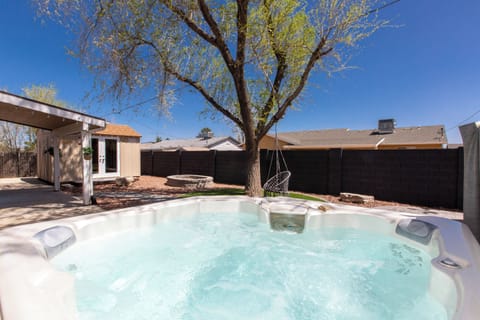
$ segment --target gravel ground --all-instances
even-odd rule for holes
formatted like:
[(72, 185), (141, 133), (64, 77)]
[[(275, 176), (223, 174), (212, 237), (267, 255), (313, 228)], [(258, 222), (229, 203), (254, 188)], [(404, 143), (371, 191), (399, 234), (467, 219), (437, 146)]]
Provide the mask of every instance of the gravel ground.
[[(129, 186), (118, 186), (114, 183), (97, 183), (94, 187), (96, 197), (97, 205), (104, 210), (109, 210), (144, 204), (154, 202), (162, 201), (179, 197), (192, 190), (183, 188), (166, 186), (166, 178), (150, 176), (141, 176)], [(376, 200), (365, 204), (343, 203), (338, 196), (315, 194), (307, 194), (318, 197), (328, 202), (358, 206), (372, 208), (382, 208), (419, 215), (431, 214), (459, 220), (463, 220), (463, 213), (457, 210), (445, 210), (442, 208), (431, 208), (415, 206), (401, 203)], [(207, 189), (232, 188), (243, 189), (243, 186), (235, 185), (214, 183), (213, 186)], [(81, 187), (75, 187), (69, 190), (76, 194), (81, 194)]]
[[(17, 225), (64, 218), (145, 204), (177, 198), (191, 191), (184, 188), (166, 186), (166, 179), (161, 177), (143, 176), (128, 186), (118, 186), (114, 183), (96, 183), (94, 186), (97, 205), (86, 206), (82, 205), (81, 197), (82, 191), (81, 186), (62, 185), (63, 194), (52, 192), (52, 187), (33, 179), (19, 179), (19, 185), (8, 179), (3, 179), (0, 188), (2, 195), (0, 203), (0, 229)], [(327, 195), (309, 194), (323, 199), (329, 202), (375, 208), (401, 212), (402, 214), (415, 216), (432, 215), (458, 220), (463, 220), (463, 213), (458, 211), (446, 210), (439, 208), (427, 208), (392, 202), (381, 201), (377, 200), (366, 204), (354, 204), (341, 202), (338, 197)], [(230, 188), (243, 189), (243, 186), (214, 183), (209, 189)]]
[[(105, 210), (109, 210), (145, 204), (177, 198), (191, 191), (185, 188), (166, 186), (167, 179), (162, 177), (146, 176), (141, 176), (128, 186), (117, 186), (114, 182), (94, 183), (94, 192), (97, 204), (101, 208)], [(230, 188), (237, 188), (242, 189), (242, 186), (225, 184), (214, 183), (213, 186), (208, 188), (209, 190), (213, 189)], [(70, 187), (62, 187), (62, 191), (72, 193), (80, 196), (82, 191), (81, 186)]]

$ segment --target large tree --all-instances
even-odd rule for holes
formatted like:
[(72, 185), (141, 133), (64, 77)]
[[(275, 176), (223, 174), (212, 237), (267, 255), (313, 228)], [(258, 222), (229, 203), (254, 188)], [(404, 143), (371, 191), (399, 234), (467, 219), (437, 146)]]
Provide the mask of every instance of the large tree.
[(156, 89), (160, 106), (168, 107), (180, 82), (186, 84), (200, 94), (212, 108), (235, 123), (244, 134), (248, 162), (246, 188), (249, 195), (261, 195), (258, 143), (261, 139), (298, 99), (313, 72), (333, 72), (344, 69), (352, 48), (375, 31), (385, 23), (376, 13), (386, 5), (382, 0), (165, 0), (36, 0), (40, 12), (58, 19), (78, 35), (77, 56), (97, 75), (102, 93), (110, 93), (118, 99), (132, 93)]

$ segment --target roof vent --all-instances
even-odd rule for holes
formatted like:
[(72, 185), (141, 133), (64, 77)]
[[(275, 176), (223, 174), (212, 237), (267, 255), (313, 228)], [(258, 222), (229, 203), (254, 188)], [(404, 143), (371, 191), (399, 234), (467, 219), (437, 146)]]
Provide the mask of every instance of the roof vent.
[(393, 133), (395, 128), (395, 124), (396, 124), (394, 119), (383, 119), (378, 121), (378, 133), (383, 134)]

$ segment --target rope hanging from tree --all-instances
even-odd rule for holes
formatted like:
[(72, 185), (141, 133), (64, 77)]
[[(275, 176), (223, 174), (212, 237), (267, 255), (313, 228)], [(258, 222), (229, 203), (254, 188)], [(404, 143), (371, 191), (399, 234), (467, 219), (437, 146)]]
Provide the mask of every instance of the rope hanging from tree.
[[(269, 196), (282, 195), (288, 195), (288, 190), (289, 180), (291, 173), (288, 169), (286, 162), (278, 142), (277, 125), (275, 123), (275, 148), (272, 154), (271, 158), (268, 172), (267, 177), (270, 177), (266, 182), (263, 187), (265, 194)], [(274, 160), (275, 160), (275, 174), (271, 178), (270, 175), (271, 171)], [(282, 165), (283, 164), (284, 169), (282, 172)]]

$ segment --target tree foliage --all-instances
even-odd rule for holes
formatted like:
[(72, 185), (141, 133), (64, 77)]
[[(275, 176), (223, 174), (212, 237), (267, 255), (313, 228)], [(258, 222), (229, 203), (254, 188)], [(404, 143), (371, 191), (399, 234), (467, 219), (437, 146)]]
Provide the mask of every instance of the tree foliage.
[(78, 34), (77, 56), (95, 73), (103, 92), (118, 97), (155, 88), (160, 106), (165, 109), (171, 105), (179, 82), (188, 85), (201, 95), (213, 109), (229, 119), (243, 131), (249, 161), (249, 174), (247, 186), (251, 194), (259, 194), (258, 142), (298, 99), (306, 85), (312, 72), (332, 73), (344, 69), (353, 48), (385, 23), (375, 14), (383, 4), (382, 0), (245, 0), (230, 1), (204, 0), (69, 0), (37, 0), (40, 13), (57, 18)]
[(24, 127), (19, 125), (14, 124), (2, 121), (0, 123), (0, 152), (17, 152), (23, 144), (24, 134)]
[(197, 138), (209, 137), (213, 137), (213, 132), (210, 128), (206, 127), (205, 127), (201, 129), (197, 136)]
[(53, 84), (50, 84), (45, 86), (39, 85), (31, 85), (33, 86), (23, 88), (22, 90), (25, 96), (32, 99), (45, 103), (53, 105), (64, 108), (68, 105), (63, 101), (57, 98), (58, 91)]

